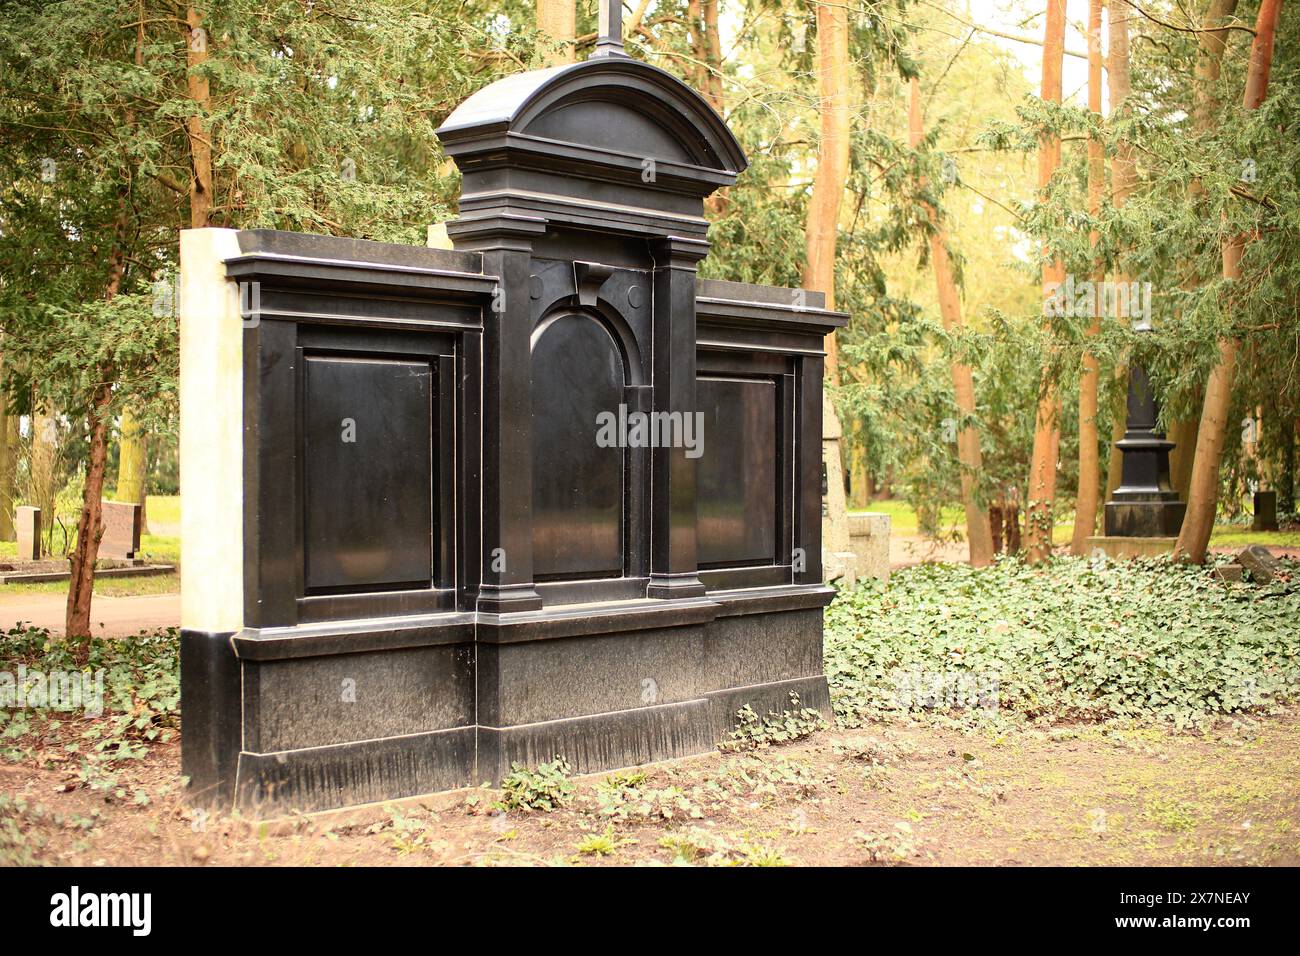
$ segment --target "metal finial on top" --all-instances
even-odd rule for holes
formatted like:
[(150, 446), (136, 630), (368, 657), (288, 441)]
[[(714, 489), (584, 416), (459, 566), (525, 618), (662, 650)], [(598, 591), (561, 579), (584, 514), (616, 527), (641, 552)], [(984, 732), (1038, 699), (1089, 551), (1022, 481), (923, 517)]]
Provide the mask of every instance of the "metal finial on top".
[(599, 0), (598, 37), (593, 57), (610, 56), (627, 56), (622, 40), (622, 0)]

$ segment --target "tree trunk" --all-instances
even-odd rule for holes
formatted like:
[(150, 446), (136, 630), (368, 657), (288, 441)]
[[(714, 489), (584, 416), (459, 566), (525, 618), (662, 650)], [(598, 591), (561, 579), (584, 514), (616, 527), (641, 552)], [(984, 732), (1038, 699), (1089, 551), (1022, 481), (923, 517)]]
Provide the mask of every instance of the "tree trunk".
[[(70, 579), (66, 610), (65, 634), (68, 639), (89, 638), (95, 566), (103, 532), (102, 507), (114, 370), (110, 365), (101, 365), (94, 370), (98, 384), (93, 391), (88, 412), (88, 462), (75, 548), (70, 560)], [(129, 223), (127, 197), (123, 195), (115, 224), (104, 299), (111, 301), (119, 292), (126, 267), (126, 242)], [(83, 642), (81, 650), (83, 657), (89, 646)]]
[(128, 408), (122, 412), (120, 428), (118, 477), (114, 497), (118, 501), (140, 504), (142, 533), (147, 533), (147, 516), (145, 511), (147, 498), (147, 435), (132, 410)]
[(719, 0), (699, 0), (702, 8), (704, 41), (704, 61), (707, 67), (705, 87), (702, 91), (715, 110), (721, 114), (723, 110), (722, 58), (719, 28)]
[(54, 526), (54, 506), (57, 493), (58, 435), (56, 417), (47, 404), (39, 403), (34, 409), (31, 420), (31, 439), (29, 451), (29, 492), (32, 505), (42, 510), (42, 531), (48, 536)]
[(1194, 69), (1195, 83), (1195, 96), (1193, 116), (1194, 129), (1199, 133), (1211, 131), (1216, 124), (1219, 105), (1216, 95), (1216, 87), (1221, 75), (1222, 60), (1231, 30), (1214, 28), (1230, 20), (1234, 15), (1239, 0), (1210, 0), (1201, 24), (1201, 31), (1197, 36), (1198, 50)]
[(687, 38), (690, 49), (690, 59), (684, 63), (687, 83), (707, 98), (706, 43), (704, 34), (705, 30), (702, 0), (687, 0)]
[(626, 37), (630, 37), (640, 29), (646, 13), (650, 4), (650, 0), (638, 0), (636, 6), (633, 10), (630, 17), (626, 23), (624, 33)]
[(539, 32), (545, 36), (555, 48), (546, 55), (546, 66), (553, 66), (575, 62), (576, 5), (574, 0), (537, 0), (536, 7), (537, 24)]
[[(696, 22), (698, 46), (696, 57), (704, 64), (699, 69), (700, 91), (719, 116), (723, 113), (725, 104), (722, 77), (722, 57), (718, 17), (720, 0), (692, 0), (692, 8), (701, 17)], [(729, 191), (724, 187), (710, 195), (705, 201), (706, 213), (712, 221), (726, 215), (729, 202)]]
[[(806, 227), (807, 266), (802, 280), (805, 289), (825, 292), (827, 308), (834, 308), (834, 268), (840, 208), (849, 173), (850, 97), (847, 8), (841, 5), (819, 4), (816, 9), (818, 51), (816, 61), (819, 95), (820, 134), (817, 163)], [(832, 385), (839, 384), (837, 340), (833, 332), (826, 337), (826, 377)]]
[(204, 228), (210, 225), (213, 194), (212, 148), (209, 131), (205, 129), (203, 117), (210, 109), (209, 81), (195, 70), (208, 59), (208, 35), (202, 26), (203, 14), (191, 6), (187, 11), (187, 87), (190, 98), (198, 108), (198, 112), (186, 119), (185, 123), (191, 151), (192, 169), (190, 194), (191, 228)]
[[(1079, 472), (1076, 499), (1076, 514), (1071, 546), (1072, 553), (1081, 556), (1086, 552), (1087, 539), (1095, 533), (1100, 491), (1099, 439), (1097, 421), (1100, 369), (1098, 359), (1092, 350), (1085, 345), (1079, 389)], [(1099, 117), (1102, 110), (1102, 61), (1101, 38), (1102, 0), (1090, 0), (1088, 31), (1088, 109)], [(1090, 137), (1088, 143), (1087, 185), (1089, 212), (1094, 218), (1099, 215), (1106, 187), (1104, 145), (1097, 137)], [(1093, 340), (1100, 333), (1100, 309), (1088, 328), (1088, 337)], [(1099, 290), (1106, 276), (1099, 262), (1091, 275)], [(1094, 249), (1099, 241), (1099, 233), (1094, 229), (1089, 236)]]
[[(1216, 86), (1220, 78), (1222, 61), (1230, 31), (1211, 29), (1225, 22), (1234, 15), (1239, 0), (1210, 0), (1197, 37), (1198, 48), (1194, 71), (1193, 128), (1199, 136), (1212, 131), (1216, 124), (1220, 105), (1216, 97)], [(1176, 444), (1170, 453), (1170, 472), (1171, 484), (1185, 502), (1189, 496), (1196, 440), (1199, 429), (1199, 414), (1193, 413), (1190, 417), (1172, 422), (1167, 436)], [(1196, 179), (1191, 185), (1192, 199), (1196, 199), (1203, 191), (1200, 181)], [(1198, 277), (1191, 276), (1186, 286), (1190, 289), (1200, 283)], [(1198, 390), (1196, 401), (1198, 405), (1204, 401), (1203, 390)]]
[[(1053, 517), (1060, 435), (1059, 425), (1060, 399), (1054, 377), (1052, 356), (1051, 352), (1044, 360), (1040, 383), (1026, 505), (1026, 540), (1027, 560), (1037, 563), (1050, 557), (1052, 548)], [(1065, 0), (1047, 0), (1040, 96), (1044, 101), (1061, 102), (1065, 12)], [(1058, 136), (1047, 134), (1041, 138), (1038, 153), (1038, 182), (1040, 193), (1045, 195), (1053, 174), (1060, 164), (1061, 144)], [(1045, 244), (1043, 252), (1045, 260), (1042, 270), (1043, 302), (1064, 282), (1064, 263), (1059, 259), (1046, 260), (1050, 252)], [(1050, 344), (1050, 326), (1047, 330)]]
[(1278, 446), (1280, 453), (1280, 462), (1277, 471), (1276, 485), (1278, 497), (1278, 515), (1290, 515), (1296, 511), (1295, 479), (1296, 438), (1296, 421), (1282, 416), (1277, 416)]
[[(1170, 478), (1172, 487), (1177, 491), (1181, 499), (1186, 501), (1189, 493), (1196, 441), (1199, 428), (1199, 415), (1194, 413), (1190, 417), (1171, 422), (1167, 437), (1176, 445), (1170, 452)], [(1203, 389), (1199, 389), (1196, 395), (1196, 405), (1202, 404), (1204, 398)]]
[(70, 561), (70, 578), (66, 614), (66, 635), (68, 639), (87, 638), (91, 635), (90, 617), (95, 565), (103, 532), (102, 515), (102, 500), (108, 444), (109, 409), (112, 393), (107, 370), (99, 370), (104, 384), (97, 389), (89, 414), (89, 458), (75, 548)]
[[(961, 492), (966, 521), (970, 563), (976, 567), (988, 566), (993, 560), (993, 539), (987, 511), (980, 501), (979, 484), (983, 469), (979, 430), (968, 421), (976, 414), (976, 404), (971, 367), (964, 362), (953, 360), (950, 367), (956, 405), (965, 423), (957, 434), (958, 456), (961, 469)], [(947, 249), (947, 236), (935, 209), (927, 203), (925, 209), (932, 227), (929, 239), (930, 254), (935, 276), (941, 317), (948, 332), (957, 332), (964, 326), (959, 294)], [(923, 124), (918, 78), (910, 80), (909, 125), (909, 142), (914, 150), (923, 140)]]
[[(0, 393), (0, 541), (16, 541), (15, 514), (16, 456), (17, 444), (11, 437), (11, 423), (17, 426), (17, 417), (8, 415), (8, 404), (4, 396)], [(0, 354), (0, 375), (3, 375), (3, 356)]]
[[(1219, 343), (1219, 357), (1207, 384), (1197, 441), (1186, 514), (1174, 551), (1175, 558), (1203, 564), (1212, 530), (1218, 501), (1220, 464), (1226, 443), (1239, 344), (1235, 338), (1227, 337)], [(1257, 109), (1267, 94), (1275, 36), (1282, 0), (1262, 0), (1257, 19), (1242, 103), (1247, 111)], [(1247, 241), (1245, 235), (1237, 234), (1226, 239), (1223, 250), (1223, 278), (1231, 282), (1240, 280), (1242, 259)]]
[[(807, 263), (803, 278), (804, 289), (824, 292), (827, 308), (835, 308), (835, 280), (834, 269), (840, 207), (849, 172), (850, 94), (848, 75), (848, 38), (847, 7), (820, 3), (816, 10), (818, 37), (816, 64), (818, 76), (820, 132), (817, 163), (806, 225)], [(834, 540), (843, 528), (843, 546), (847, 547), (847, 519), (843, 489), (838, 479), (841, 469), (833, 467), (834, 463), (828, 464), (827, 514), (823, 526), (829, 525)], [(839, 384), (838, 352), (836, 338), (834, 332), (826, 336), (825, 380), (833, 388)], [(842, 435), (842, 429), (832, 402), (823, 401), (823, 429), (825, 435)], [(839, 444), (824, 442), (824, 457)], [(832, 550), (842, 546), (832, 540), (823, 543)]]

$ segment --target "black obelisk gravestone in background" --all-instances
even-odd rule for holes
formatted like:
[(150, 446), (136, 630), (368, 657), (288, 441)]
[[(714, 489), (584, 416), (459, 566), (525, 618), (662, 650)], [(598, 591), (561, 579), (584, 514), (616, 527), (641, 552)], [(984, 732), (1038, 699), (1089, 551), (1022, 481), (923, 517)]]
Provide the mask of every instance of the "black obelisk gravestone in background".
[(1105, 506), (1105, 535), (1120, 537), (1174, 537), (1179, 533), (1186, 507), (1170, 483), (1169, 452), (1176, 446), (1157, 430), (1158, 409), (1147, 371), (1135, 361), (1130, 367), (1126, 435), (1115, 447), (1123, 454), (1121, 483)]

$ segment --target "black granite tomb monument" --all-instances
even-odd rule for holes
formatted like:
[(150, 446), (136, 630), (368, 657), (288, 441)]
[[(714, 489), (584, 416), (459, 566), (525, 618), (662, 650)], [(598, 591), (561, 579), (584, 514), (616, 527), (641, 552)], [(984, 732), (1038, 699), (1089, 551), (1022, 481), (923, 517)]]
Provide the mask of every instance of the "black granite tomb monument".
[(830, 713), (822, 662), (822, 610), (833, 594), (821, 581), (820, 494), (823, 337), (846, 320), (815, 293), (698, 279), (695, 266), (709, 253), (703, 200), (745, 170), (746, 158), (726, 125), (698, 94), (666, 72), (623, 55), (618, 29), (606, 29), (591, 60), (507, 77), (467, 99), (438, 131), (464, 177), (458, 218), (446, 225), (455, 249), (420, 248), (278, 232), (198, 230), (182, 235), (182, 480), (186, 495), (182, 654), (183, 760), (195, 800), (262, 814), (318, 810), (475, 784), (562, 754), (582, 773), (711, 750), (746, 703), (760, 713), (788, 708), (791, 699)]

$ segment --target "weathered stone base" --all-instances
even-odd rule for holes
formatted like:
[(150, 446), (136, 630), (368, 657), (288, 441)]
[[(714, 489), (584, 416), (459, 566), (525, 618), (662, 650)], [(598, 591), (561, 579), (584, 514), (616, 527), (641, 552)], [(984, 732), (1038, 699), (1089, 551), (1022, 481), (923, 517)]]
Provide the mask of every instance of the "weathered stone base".
[(674, 602), (632, 602), (622, 606), (484, 616), (488, 622), (466, 623), (466, 615), (435, 615), (417, 626), (368, 631), (355, 621), (345, 636), (327, 628), (230, 635), (183, 633), (182, 670), (189, 677), (184, 705), (183, 764), (195, 801), (260, 817), (325, 810), (498, 781), (517, 763), (531, 766), (563, 756), (578, 773), (592, 773), (710, 751), (736, 726), (738, 710), (747, 704), (760, 716), (791, 708), (792, 698), (831, 717), (829, 691), (822, 670), (822, 610), (834, 592), (822, 586), (751, 589)]
[(1109, 559), (1120, 560), (1141, 557), (1171, 556), (1177, 537), (1140, 537), (1094, 536), (1087, 538), (1087, 547), (1090, 555), (1100, 551)]
[(828, 687), (824, 675), (714, 692), (701, 698), (669, 704), (506, 728), (479, 727), (478, 775), (485, 780), (500, 781), (516, 762), (530, 767), (563, 755), (577, 773), (594, 773), (711, 751), (738, 724), (737, 712), (747, 704), (759, 716), (791, 709), (791, 694), (797, 695), (800, 707), (816, 709), (829, 719), (831, 714)]
[(241, 811), (253, 816), (281, 815), (289, 811), (309, 812), (412, 796), (473, 785), (478, 782), (473, 772), (476, 728), (471, 726), (422, 734), (274, 753), (240, 753), (238, 763), (236, 802)]
[(1186, 506), (1173, 492), (1148, 495), (1133, 494), (1126, 497), (1122, 492), (1116, 492), (1113, 500), (1104, 505), (1104, 528), (1107, 537), (1128, 537), (1149, 538), (1178, 536), (1185, 515)]

